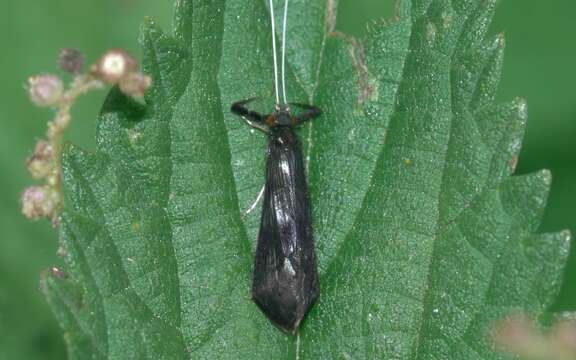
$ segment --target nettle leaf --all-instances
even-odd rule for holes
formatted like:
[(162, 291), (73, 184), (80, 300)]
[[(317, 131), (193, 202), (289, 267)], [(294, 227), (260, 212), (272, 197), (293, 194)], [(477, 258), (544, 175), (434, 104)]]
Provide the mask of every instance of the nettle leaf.
[(396, 19), (374, 23), (362, 42), (334, 32), (336, 2), (293, 0), (289, 19), (288, 92), (291, 101), (311, 102), (324, 109), (324, 115), (299, 130), (307, 159), (322, 286), (321, 299), (308, 316), (296, 338), (278, 331), (252, 303), (250, 293), (251, 265), (259, 218), (258, 208), (242, 218), (262, 190), (266, 139), (228, 112), (232, 101), (261, 95), (261, 109), (270, 111), (273, 103), (272, 63), (267, 1), (181, 0), (177, 1), (174, 36), (167, 36), (149, 19), (141, 29), (145, 71), (155, 80), (144, 107), (112, 91), (99, 117), (96, 153), (87, 153), (71, 145), (64, 158), (66, 205), (59, 228), (68, 278), (44, 278), (44, 290), (64, 329), (71, 359), (497, 359), (485, 336), (494, 320), (517, 310), (542, 315), (557, 293), (569, 243), (568, 233), (536, 235), (551, 179), (548, 171), (512, 177), (526, 121), (526, 106), (522, 99), (499, 105), (493, 104), (503, 59), (503, 36), (485, 37), (497, 0), (400, 0)]

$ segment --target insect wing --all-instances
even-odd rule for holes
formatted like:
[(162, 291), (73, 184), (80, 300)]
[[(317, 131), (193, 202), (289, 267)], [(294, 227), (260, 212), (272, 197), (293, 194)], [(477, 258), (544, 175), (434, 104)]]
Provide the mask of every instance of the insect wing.
[(254, 267), (253, 286), (252, 290), (254, 301), (269, 318), (285, 331), (294, 332), (309, 309), (315, 302), (319, 294), (319, 287), (311, 219), (311, 213), (304, 167), (301, 150), (297, 137), (291, 130), (287, 129), (272, 136), (268, 149), (265, 191), (260, 230), (256, 252)]

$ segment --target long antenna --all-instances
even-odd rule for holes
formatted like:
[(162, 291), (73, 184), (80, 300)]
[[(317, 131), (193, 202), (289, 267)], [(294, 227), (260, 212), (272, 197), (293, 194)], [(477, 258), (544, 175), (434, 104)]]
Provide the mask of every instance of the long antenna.
[(285, 0), (284, 14), (283, 19), (282, 42), (282, 65), (281, 63), (282, 69), (281, 68), (282, 74), (282, 80), (283, 98), (284, 104), (287, 104), (286, 86), (285, 84), (286, 80), (285, 71), (285, 60), (286, 42), (287, 22), (288, 6), (289, 0)]
[(272, 36), (273, 57), (274, 65), (275, 92), (276, 98), (276, 104), (280, 103), (279, 95), (278, 80), (278, 68), (277, 61), (276, 40), (275, 19), (274, 12), (274, 8), (273, 1), (269, 0), (271, 18)]

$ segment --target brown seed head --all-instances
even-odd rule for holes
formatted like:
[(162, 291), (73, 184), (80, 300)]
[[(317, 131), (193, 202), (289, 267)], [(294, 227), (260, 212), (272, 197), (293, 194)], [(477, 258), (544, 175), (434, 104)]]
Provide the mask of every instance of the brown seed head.
[(29, 96), (32, 102), (41, 107), (45, 107), (54, 105), (61, 99), (64, 89), (63, 81), (55, 75), (48, 74), (46, 75), (41, 75), (28, 78), (28, 90)]
[(137, 98), (142, 98), (146, 90), (150, 87), (151, 83), (151, 78), (139, 72), (135, 72), (130, 74), (119, 83), (120, 90), (125, 94), (132, 97)]
[(95, 76), (110, 84), (116, 84), (127, 77), (130, 74), (137, 70), (137, 62), (132, 56), (125, 51), (120, 49), (114, 49), (116, 50), (111, 50), (105, 53), (95, 65), (91, 68), (91, 73)]
[(84, 65), (84, 56), (79, 50), (71, 48), (65, 48), (60, 51), (58, 62), (59, 67), (63, 70), (69, 73), (76, 75), (80, 73)]
[(33, 178), (38, 179), (44, 178), (48, 176), (52, 173), (53, 169), (53, 150), (52, 145), (48, 142), (44, 140), (39, 140), (36, 145), (34, 152), (27, 160), (26, 164), (29, 171)]
[(51, 219), (55, 217), (60, 204), (60, 199), (56, 190), (48, 186), (33, 186), (26, 189), (23, 193), (21, 198), (22, 208), (22, 213), (27, 217), (34, 220), (42, 218), (46, 218)]

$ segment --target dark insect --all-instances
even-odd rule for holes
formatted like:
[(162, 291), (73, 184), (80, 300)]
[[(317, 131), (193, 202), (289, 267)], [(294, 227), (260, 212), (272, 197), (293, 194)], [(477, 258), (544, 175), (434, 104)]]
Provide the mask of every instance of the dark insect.
[(309, 198), (305, 170), (300, 142), (293, 128), (308, 120), (319, 116), (322, 112), (316, 107), (304, 104), (288, 104), (303, 109), (299, 115), (292, 115), (287, 104), (278, 105), (272, 115), (263, 115), (247, 109), (245, 105), (254, 99), (235, 102), (231, 108), (232, 112), (245, 118), (250, 124), (267, 133), (270, 139), (267, 152), (266, 175), (261, 221), (254, 263), (252, 293), (253, 299), (263, 312), (277, 325), (284, 330), (293, 333), (298, 329), (300, 323), (319, 296), (319, 286)]

